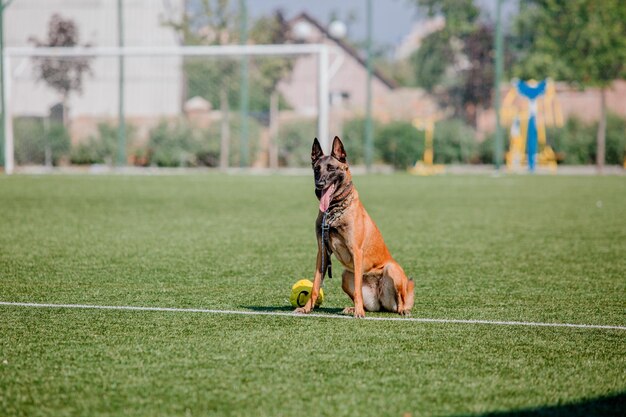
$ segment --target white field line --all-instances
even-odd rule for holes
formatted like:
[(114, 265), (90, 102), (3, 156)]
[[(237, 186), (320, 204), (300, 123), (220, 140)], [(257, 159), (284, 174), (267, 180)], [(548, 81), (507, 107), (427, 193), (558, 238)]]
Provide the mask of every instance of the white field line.
[[(28, 307), (39, 308), (84, 309), (109, 310), (144, 311), (169, 312), (196, 313), (259, 316), (278, 316), (300, 318), (313, 317), (331, 319), (353, 319), (352, 316), (345, 315), (312, 313), (308, 314), (299, 314), (288, 312), (255, 311), (237, 310), (227, 310), (182, 308), (127, 306), (114, 306), (67, 304), (31, 303), (17, 302), (6, 302), (0, 301), (0, 306)], [(476, 324), (510, 326), (547, 327), (557, 327), (591, 329), (626, 330), (626, 326), (561, 323), (528, 322), (520, 321), (503, 321), (448, 319), (388, 317), (366, 317), (361, 320), (374, 321), (387, 321), (433, 323), (456, 324)]]

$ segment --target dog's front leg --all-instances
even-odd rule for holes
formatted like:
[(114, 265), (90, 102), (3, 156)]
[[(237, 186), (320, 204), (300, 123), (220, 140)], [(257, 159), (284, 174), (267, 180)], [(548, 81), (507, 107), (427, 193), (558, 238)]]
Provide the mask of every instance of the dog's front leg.
[(322, 277), (321, 247), (318, 244), (318, 250), (316, 263), (316, 267), (313, 284), (313, 287), (311, 296), (307, 302), (304, 307), (297, 308), (294, 312), (297, 313), (302, 313), (306, 314), (311, 312), (319, 295), (321, 285)]
[(354, 318), (361, 318), (365, 317), (365, 312), (364, 308), (362, 286), (363, 288), (363, 259), (362, 254), (360, 250), (355, 250), (353, 254), (354, 270)]

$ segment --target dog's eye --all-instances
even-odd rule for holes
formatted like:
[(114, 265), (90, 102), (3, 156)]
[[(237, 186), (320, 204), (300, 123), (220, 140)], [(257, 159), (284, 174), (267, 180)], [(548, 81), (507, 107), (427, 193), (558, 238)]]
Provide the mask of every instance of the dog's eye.
[(336, 167), (332, 166), (333, 165), (328, 165), (327, 168), (327, 170), (331, 172), (336, 170)]

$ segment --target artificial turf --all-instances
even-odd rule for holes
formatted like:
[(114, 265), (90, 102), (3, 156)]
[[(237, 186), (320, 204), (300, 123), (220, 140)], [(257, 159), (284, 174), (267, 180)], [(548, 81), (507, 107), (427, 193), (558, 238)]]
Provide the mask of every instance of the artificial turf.
[[(345, 320), (259, 316), (252, 317), (190, 313), (71, 310), (0, 306), (0, 416), (87, 415), (193, 415), (271, 416), (316, 415), (411, 416), (607, 415), (623, 413), (626, 406), (626, 330), (611, 330)], [(263, 311), (289, 311), (289, 286), (299, 279), (312, 276), (316, 247), (313, 224), (318, 211), (310, 177), (234, 176), (211, 174), (168, 176), (20, 176), (0, 178), (0, 301), (200, 308)], [(362, 201), (380, 228), (392, 253), (416, 283), (415, 317), (626, 325), (626, 181), (625, 177), (471, 176), (420, 177), (392, 175), (355, 177)], [(320, 312), (335, 313), (349, 304), (337, 278), (325, 282), (326, 300)]]

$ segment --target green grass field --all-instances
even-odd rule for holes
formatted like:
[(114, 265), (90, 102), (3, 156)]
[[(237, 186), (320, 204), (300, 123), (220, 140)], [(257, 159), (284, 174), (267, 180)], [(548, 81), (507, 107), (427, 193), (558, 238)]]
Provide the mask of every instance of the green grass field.
[[(58, 309), (0, 306), (0, 416), (431, 416), (508, 416), (623, 415), (626, 409), (626, 331), (620, 330), (349, 320), (309, 317), (245, 316), (198, 313)], [(300, 278), (312, 278), (316, 246), (313, 225), (318, 210), (310, 177), (206, 175), (168, 176), (0, 176), (0, 301), (196, 308), (288, 312), (290, 286)], [(419, 177), (395, 175), (355, 177), (362, 200), (381, 230), (392, 253), (417, 284), (413, 317), (626, 325), (626, 177), (467, 176)], [(325, 282), (326, 300), (319, 312), (336, 313), (350, 302), (340, 287), (340, 267), (335, 263), (336, 278)]]

